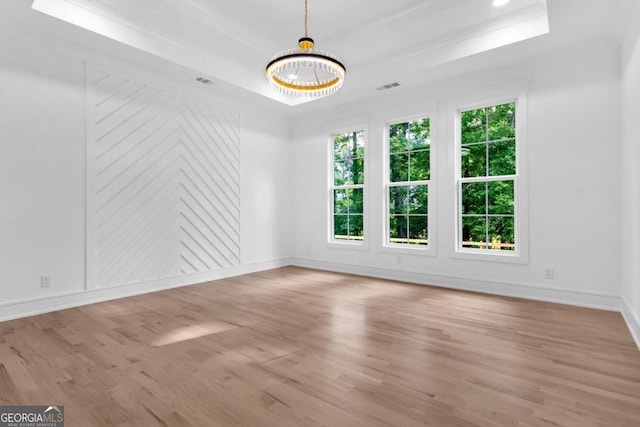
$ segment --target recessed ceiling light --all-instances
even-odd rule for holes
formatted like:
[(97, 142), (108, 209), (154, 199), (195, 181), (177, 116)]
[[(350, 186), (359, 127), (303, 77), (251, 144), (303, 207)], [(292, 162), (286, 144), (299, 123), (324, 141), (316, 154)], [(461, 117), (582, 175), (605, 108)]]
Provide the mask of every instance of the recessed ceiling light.
[(510, 2), (510, 0), (493, 0), (493, 6), (498, 7), (503, 6)]

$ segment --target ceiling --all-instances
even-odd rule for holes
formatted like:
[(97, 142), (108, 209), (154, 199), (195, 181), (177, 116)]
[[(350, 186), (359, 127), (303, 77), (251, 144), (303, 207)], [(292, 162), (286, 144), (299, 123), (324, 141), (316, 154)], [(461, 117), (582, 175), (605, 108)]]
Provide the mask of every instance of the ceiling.
[[(513, 0), (503, 7), (494, 7), (490, 0), (309, 0), (309, 35), (315, 39), (318, 48), (330, 51), (342, 58), (347, 67), (347, 80), (343, 89), (329, 100), (314, 101), (326, 107), (375, 95), (378, 87), (395, 81), (405, 87), (425, 80), (432, 70), (457, 64), (490, 51), (505, 51), (504, 58), (493, 56), (496, 61), (508, 61), (515, 51), (508, 47), (520, 43), (527, 51), (518, 50), (517, 56), (535, 55), (549, 49), (604, 34), (618, 38), (624, 28), (624, 19), (635, 0), (610, 0), (603, 2), (576, 0), (535, 0)], [(77, 31), (96, 33), (102, 39), (100, 48), (104, 49), (107, 39), (112, 53), (121, 48), (138, 51), (141, 56), (152, 56), (182, 67), (192, 80), (202, 75), (220, 85), (229, 85), (276, 103), (302, 107), (308, 98), (288, 98), (272, 89), (264, 77), (264, 66), (274, 54), (296, 46), (298, 38), (304, 34), (304, 0), (33, 0), (32, 9), (55, 18), (68, 27), (73, 23), (74, 42), (91, 44), (89, 36), (84, 42), (78, 42)]]

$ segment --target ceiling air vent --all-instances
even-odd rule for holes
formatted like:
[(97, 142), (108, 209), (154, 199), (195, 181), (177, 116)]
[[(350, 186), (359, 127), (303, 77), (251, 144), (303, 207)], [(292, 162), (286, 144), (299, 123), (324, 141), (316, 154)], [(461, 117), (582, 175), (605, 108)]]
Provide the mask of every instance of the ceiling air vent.
[(214, 82), (206, 78), (202, 77), (199, 77), (195, 79), (197, 80), (197, 81), (207, 85), (213, 85), (214, 83)]
[(375, 88), (379, 91), (391, 89), (399, 86), (400, 85), (398, 82), (394, 82)]

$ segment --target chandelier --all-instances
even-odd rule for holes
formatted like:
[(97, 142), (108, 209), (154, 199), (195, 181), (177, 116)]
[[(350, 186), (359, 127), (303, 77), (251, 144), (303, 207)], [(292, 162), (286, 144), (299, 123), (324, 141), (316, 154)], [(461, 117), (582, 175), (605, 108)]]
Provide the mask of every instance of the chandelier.
[(265, 70), (266, 76), (272, 86), (285, 95), (317, 98), (329, 95), (337, 91), (343, 86), (346, 70), (342, 62), (333, 54), (314, 48), (314, 40), (307, 35), (307, 6), (308, 0), (305, 0), (304, 37), (299, 39), (298, 48), (288, 50), (277, 55), (268, 63)]

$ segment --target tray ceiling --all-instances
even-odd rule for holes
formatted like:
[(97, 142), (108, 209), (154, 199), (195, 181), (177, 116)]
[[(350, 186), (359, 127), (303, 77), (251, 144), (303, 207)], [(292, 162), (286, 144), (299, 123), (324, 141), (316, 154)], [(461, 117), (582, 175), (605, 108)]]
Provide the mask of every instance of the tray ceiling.
[[(309, 35), (315, 39), (317, 48), (331, 51), (343, 59), (347, 67), (347, 80), (342, 91), (345, 95), (372, 90), (382, 85), (418, 74), (430, 68), (545, 34), (550, 31), (545, 0), (513, 0), (505, 6), (494, 7), (491, 0), (342, 0), (309, 0)], [(224, 82), (288, 105), (304, 103), (307, 99), (289, 98), (279, 94), (269, 86), (264, 76), (264, 66), (274, 54), (296, 46), (297, 41), (304, 33), (304, 0), (293, 0), (35, 0), (31, 8), (121, 43), (191, 69), (215, 81)]]

